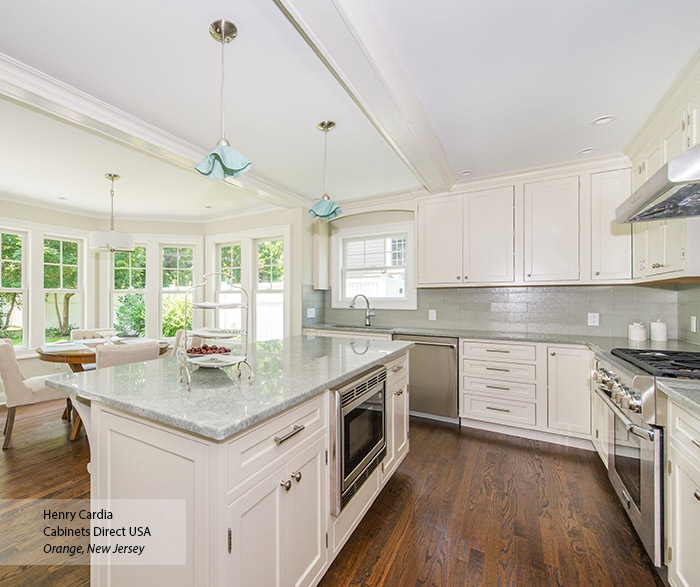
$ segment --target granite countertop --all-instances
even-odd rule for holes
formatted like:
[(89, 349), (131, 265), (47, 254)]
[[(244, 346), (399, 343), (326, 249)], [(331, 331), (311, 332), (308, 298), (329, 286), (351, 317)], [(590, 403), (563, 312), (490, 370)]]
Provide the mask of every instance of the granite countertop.
[(374, 332), (384, 334), (400, 334), (453, 337), (458, 338), (558, 344), (565, 344), (589, 346), (594, 351), (610, 352), (614, 348), (631, 348), (661, 350), (679, 350), (700, 351), (700, 345), (677, 340), (671, 340), (664, 342), (656, 342), (652, 341), (640, 342), (631, 341), (624, 337), (603, 337), (599, 336), (514, 332), (516, 333), (454, 329), (399, 327), (392, 328), (378, 327), (352, 326), (332, 324), (318, 324), (304, 328), (320, 330), (332, 330), (352, 332)]
[(700, 381), (696, 381), (668, 378), (657, 378), (657, 389), (661, 391), (674, 401), (694, 414), (700, 417)]
[(166, 358), (87, 372), (56, 375), (46, 379), (47, 385), (86, 399), (217, 441), (229, 438), (235, 434), (361, 374), (410, 348), (413, 343), (381, 341), (355, 341), (344, 339), (296, 336), (284, 339), (254, 343), (249, 346), (248, 359), (254, 371), (253, 381), (248, 383), (246, 366), (242, 366), (243, 376), (238, 380), (234, 369), (191, 368), (191, 391), (179, 381), (179, 359)]

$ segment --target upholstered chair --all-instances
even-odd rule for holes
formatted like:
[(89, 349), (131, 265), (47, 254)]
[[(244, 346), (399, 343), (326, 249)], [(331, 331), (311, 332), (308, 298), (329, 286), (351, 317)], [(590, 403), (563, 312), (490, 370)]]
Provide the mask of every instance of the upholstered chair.
[(118, 345), (100, 345), (96, 350), (97, 369), (157, 359), (160, 352), (160, 343), (156, 341)]
[(0, 379), (6, 396), (7, 414), (4, 430), (5, 439), (3, 445), (3, 451), (9, 447), (17, 407), (36, 404), (57, 399), (67, 399), (67, 394), (59, 390), (47, 387), (44, 383), (45, 376), (39, 376), (24, 379), (17, 362), (13, 345), (10, 339), (2, 338), (0, 342)]
[(98, 328), (94, 329), (75, 329), (71, 331), (71, 340), (76, 341), (88, 339), (101, 338), (103, 334), (108, 332), (116, 335), (116, 330), (112, 328)]

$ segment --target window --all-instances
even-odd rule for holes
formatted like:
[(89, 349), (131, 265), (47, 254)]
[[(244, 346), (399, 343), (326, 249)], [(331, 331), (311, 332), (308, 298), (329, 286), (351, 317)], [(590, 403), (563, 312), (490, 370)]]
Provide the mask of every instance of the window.
[[(231, 288), (231, 284), (241, 286), (242, 270), (242, 252), (240, 243), (219, 245), (219, 271), (230, 276), (230, 279), (222, 275), (217, 286), (217, 301), (223, 303), (243, 303), (242, 294)], [(222, 309), (217, 312), (218, 328), (243, 329), (241, 309)]]
[(133, 252), (114, 252), (113, 261), (112, 324), (120, 336), (139, 337), (145, 336), (146, 322), (146, 302), (145, 298), (146, 284), (146, 246), (137, 246)]
[(43, 278), (45, 294), (45, 341), (51, 341), (69, 337), (72, 329), (79, 328), (82, 322), (82, 292), (79, 287), (80, 282), (79, 243), (75, 241), (56, 238), (45, 238), (43, 256), (44, 267)]
[(362, 294), (368, 297), (372, 307), (388, 309), (416, 309), (416, 291), (414, 286), (413, 229), (411, 223), (397, 223), (390, 225), (335, 230), (332, 238), (333, 254), (333, 287), (332, 306), (337, 308), (348, 307), (355, 295)]
[[(170, 247), (166, 246), (161, 248), (161, 334), (165, 337), (174, 337), (177, 330), (185, 326), (186, 291), (193, 285), (193, 257), (194, 251), (193, 247)], [(190, 306), (187, 317), (187, 328), (192, 328), (192, 314)]]
[(255, 306), (256, 340), (262, 341), (284, 337), (284, 241), (280, 239), (269, 240), (259, 240), (254, 243), (257, 253), (257, 278), (255, 282)]
[(15, 346), (25, 346), (25, 312), (24, 303), (26, 299), (25, 291), (23, 287), (24, 281), (23, 237), (19, 234), (6, 232), (0, 232), (0, 338), (9, 338)]

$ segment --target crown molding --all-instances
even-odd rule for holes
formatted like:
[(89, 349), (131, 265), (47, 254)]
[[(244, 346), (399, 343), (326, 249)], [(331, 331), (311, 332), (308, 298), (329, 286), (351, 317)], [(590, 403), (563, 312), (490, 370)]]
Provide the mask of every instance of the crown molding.
[(449, 189), (455, 179), (455, 173), (420, 101), (415, 94), (394, 53), (371, 3), (366, 0), (332, 0), (321, 6), (316, 0), (273, 0), (348, 94), (426, 190), (432, 192)]
[[(86, 93), (0, 52), (0, 93), (18, 103), (32, 107), (59, 119), (116, 141), (189, 170), (207, 154), (204, 150)], [(261, 178), (252, 172), (247, 172), (242, 180), (226, 180), (227, 184), (240, 191), (275, 205), (287, 208), (312, 205), (313, 201), (309, 198), (292, 193)]]

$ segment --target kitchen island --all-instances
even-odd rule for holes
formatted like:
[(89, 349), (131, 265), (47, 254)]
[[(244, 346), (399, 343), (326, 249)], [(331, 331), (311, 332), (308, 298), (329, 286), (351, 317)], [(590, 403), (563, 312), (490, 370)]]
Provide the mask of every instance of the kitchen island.
[[(246, 585), (315, 585), (407, 452), (407, 428), (408, 414), (404, 391), (408, 392), (406, 353), (411, 343), (299, 337), (256, 343), (247, 350), (254, 378), (236, 377), (235, 369), (193, 369), (190, 392), (179, 380), (179, 360), (172, 358), (50, 378), (47, 383), (72, 395), (84, 417), (91, 447), (91, 497), (95, 499), (185, 499), (187, 504), (187, 557), (182, 566), (93, 566), (91, 584)], [(387, 365), (386, 404), (387, 455), (381, 467), (374, 470), (339, 516), (331, 516), (329, 506), (333, 441), (329, 433), (336, 413), (329, 391), (380, 365)]]

